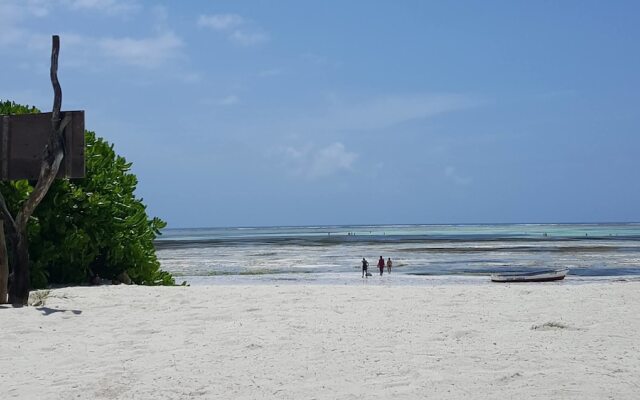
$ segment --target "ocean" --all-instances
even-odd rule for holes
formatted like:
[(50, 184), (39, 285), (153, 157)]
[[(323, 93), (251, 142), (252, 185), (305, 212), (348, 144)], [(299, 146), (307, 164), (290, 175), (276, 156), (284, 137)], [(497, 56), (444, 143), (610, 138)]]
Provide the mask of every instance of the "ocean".
[[(489, 283), (489, 274), (501, 271), (529, 271), (534, 269), (567, 267), (571, 270), (563, 283), (575, 283), (606, 279), (635, 279), (640, 277), (640, 223), (618, 224), (517, 224), (322, 226), (165, 229), (155, 243), (162, 268), (175, 276), (178, 284), (185, 281), (189, 284), (241, 284), (298, 282), (324, 284), (359, 284), (363, 282), (361, 275), (361, 258), (366, 257), (373, 276), (367, 279), (368, 284), (418, 284), (448, 282), (465, 283)], [(393, 260), (392, 272), (379, 277), (376, 265), (380, 256)]]

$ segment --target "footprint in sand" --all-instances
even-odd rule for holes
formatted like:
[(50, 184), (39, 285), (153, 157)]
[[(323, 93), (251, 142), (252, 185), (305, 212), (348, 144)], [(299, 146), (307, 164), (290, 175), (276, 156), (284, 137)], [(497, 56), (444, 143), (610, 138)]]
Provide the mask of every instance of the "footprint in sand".
[(507, 375), (500, 378), (497, 381), (501, 383), (508, 383), (518, 378), (522, 377), (522, 374), (519, 372), (517, 372), (510, 375)]

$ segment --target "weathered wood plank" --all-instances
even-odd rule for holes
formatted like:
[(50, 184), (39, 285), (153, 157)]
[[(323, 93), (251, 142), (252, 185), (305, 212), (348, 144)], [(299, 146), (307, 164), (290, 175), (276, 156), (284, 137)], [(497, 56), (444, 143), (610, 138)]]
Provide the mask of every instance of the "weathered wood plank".
[[(2, 123), (0, 143), (0, 180), (15, 180), (22, 179), (35, 180), (39, 177), (43, 154), (43, 150), (49, 142), (51, 120), (54, 118), (53, 113), (40, 113), (18, 115), (2, 116)], [(84, 111), (67, 111), (57, 114), (62, 117), (62, 122), (68, 121), (62, 132), (64, 139), (65, 164), (58, 172), (57, 178), (81, 178), (85, 176), (85, 164), (84, 153), (85, 149), (84, 130)]]

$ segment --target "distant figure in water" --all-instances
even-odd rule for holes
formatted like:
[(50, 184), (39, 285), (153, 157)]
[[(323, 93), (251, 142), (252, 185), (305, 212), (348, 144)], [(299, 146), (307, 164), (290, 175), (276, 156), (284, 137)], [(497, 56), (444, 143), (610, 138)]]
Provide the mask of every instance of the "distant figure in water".
[(388, 258), (386, 263), (387, 269), (387, 273), (390, 274), (392, 266), (392, 260), (389, 258)]
[(368, 264), (367, 260), (363, 257), (362, 262), (362, 277), (365, 278), (365, 276), (368, 276)]
[(381, 255), (378, 262), (378, 266), (380, 271), (380, 276), (384, 275), (383, 274), (384, 269), (385, 265), (385, 262), (382, 256)]

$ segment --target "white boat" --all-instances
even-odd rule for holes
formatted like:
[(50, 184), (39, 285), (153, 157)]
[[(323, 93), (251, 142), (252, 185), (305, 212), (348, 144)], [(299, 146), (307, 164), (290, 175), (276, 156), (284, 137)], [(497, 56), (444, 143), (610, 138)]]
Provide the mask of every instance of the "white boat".
[(564, 279), (570, 269), (567, 268), (560, 269), (554, 269), (538, 270), (526, 272), (508, 272), (496, 273), (491, 275), (491, 281), (496, 282), (542, 282), (560, 280)]

